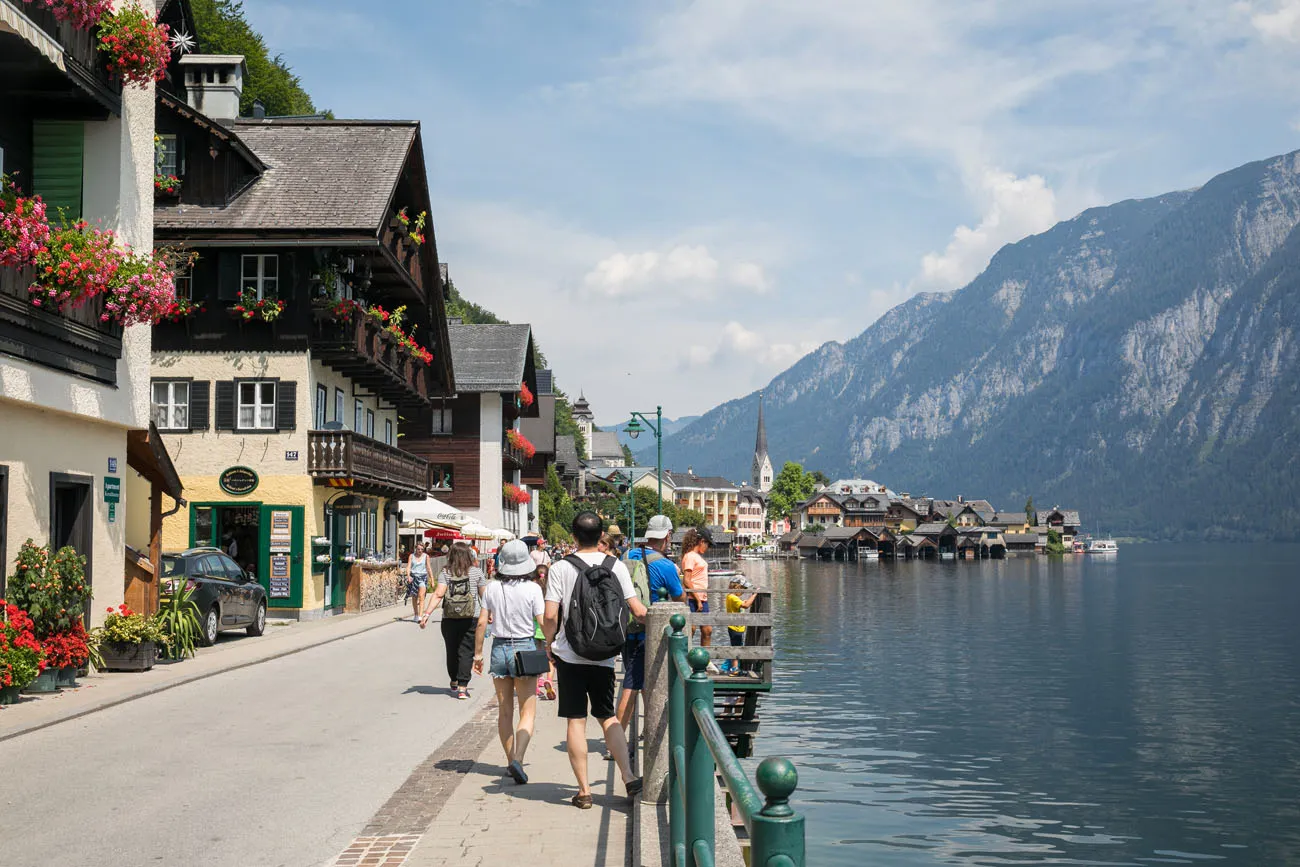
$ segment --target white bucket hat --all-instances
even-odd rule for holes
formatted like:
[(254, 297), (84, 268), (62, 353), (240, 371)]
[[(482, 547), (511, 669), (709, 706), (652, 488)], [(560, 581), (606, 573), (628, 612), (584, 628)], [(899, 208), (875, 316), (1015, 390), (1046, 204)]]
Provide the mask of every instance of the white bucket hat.
[(519, 540), (512, 540), (507, 542), (501, 547), (498, 557), (498, 574), (507, 577), (516, 577), (528, 575), (535, 571), (536, 566), (525, 543)]
[(645, 534), (646, 539), (656, 540), (665, 538), (671, 535), (673, 528), (672, 522), (665, 515), (655, 515), (649, 520)]

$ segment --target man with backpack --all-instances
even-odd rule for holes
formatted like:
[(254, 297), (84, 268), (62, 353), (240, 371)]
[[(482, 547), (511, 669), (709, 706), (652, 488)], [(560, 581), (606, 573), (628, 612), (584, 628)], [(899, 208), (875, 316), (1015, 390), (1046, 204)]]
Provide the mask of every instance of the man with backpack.
[[(655, 602), (664, 601), (684, 602), (686, 598), (677, 567), (666, 552), (673, 529), (672, 521), (664, 515), (654, 515), (647, 525), (644, 543), (629, 551), (624, 559), (640, 601), (647, 607)], [(644, 686), (645, 640), (645, 623), (630, 620), (627, 641), (623, 652), (624, 678), (616, 715), (626, 734), (629, 728), (637, 696)]]
[(597, 549), (604, 527), (598, 514), (584, 510), (574, 518), (571, 529), (579, 548), (576, 553), (553, 564), (549, 572), (543, 628), (548, 652), (556, 665), (558, 684), (558, 716), (567, 719), (566, 747), (579, 789), (571, 802), (581, 809), (591, 809), (592, 799), (588, 781), (588, 755), (586, 729), (587, 710), (601, 724), (607, 749), (617, 762), (629, 799), (640, 793), (643, 781), (632, 776), (626, 735), (615, 714), (615, 662), (626, 642), (629, 617), (643, 623), (647, 612), (634, 587), (626, 565)]

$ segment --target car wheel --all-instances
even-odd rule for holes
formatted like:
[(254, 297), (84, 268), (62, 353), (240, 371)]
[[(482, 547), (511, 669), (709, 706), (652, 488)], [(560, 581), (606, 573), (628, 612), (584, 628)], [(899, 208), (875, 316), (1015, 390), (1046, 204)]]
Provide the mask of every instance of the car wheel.
[(253, 622), (247, 628), (247, 634), (254, 637), (263, 635), (266, 623), (267, 607), (265, 601), (261, 601), (258, 605)]
[(218, 606), (214, 604), (207, 612), (203, 621), (202, 632), (200, 639), (200, 643), (204, 646), (212, 646), (216, 641), (219, 633), (220, 625), (220, 618)]

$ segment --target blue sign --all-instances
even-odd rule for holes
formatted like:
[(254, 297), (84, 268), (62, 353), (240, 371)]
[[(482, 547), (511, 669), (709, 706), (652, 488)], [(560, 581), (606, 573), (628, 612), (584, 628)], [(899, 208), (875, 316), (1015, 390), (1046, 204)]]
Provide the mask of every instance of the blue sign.
[(110, 474), (116, 474), (118, 470), (118, 459), (114, 457), (110, 457), (108, 460), (108, 468), (107, 472)]

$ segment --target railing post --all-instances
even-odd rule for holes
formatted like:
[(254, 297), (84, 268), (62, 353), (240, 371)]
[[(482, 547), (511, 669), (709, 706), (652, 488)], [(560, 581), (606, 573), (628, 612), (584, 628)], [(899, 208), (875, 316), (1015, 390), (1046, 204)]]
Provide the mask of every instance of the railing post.
[(709, 715), (713, 714), (714, 685), (707, 671), (711, 656), (706, 648), (695, 647), (687, 655), (693, 672), (685, 684), (685, 732), (684, 743), (687, 761), (686, 800), (687, 867), (696, 867), (695, 847), (703, 842), (709, 852), (713, 852), (715, 843), (715, 808), (714, 799), (717, 787), (715, 776), (716, 765), (693, 710), (698, 706), (706, 708)]
[(644, 714), (645, 744), (643, 754), (643, 803), (654, 804), (666, 802), (668, 795), (667, 785), (671, 760), (668, 726), (669, 710), (669, 679), (672, 666), (669, 636), (671, 632), (670, 618), (675, 615), (684, 617), (688, 609), (684, 603), (658, 602), (650, 605), (646, 623)]
[(689, 789), (682, 777), (677, 758), (678, 754), (685, 755), (686, 704), (684, 682), (676, 662), (676, 655), (686, 655), (689, 639), (684, 633), (686, 622), (685, 614), (677, 613), (670, 616), (671, 634), (666, 639), (669, 692), (668, 709), (669, 751), (669, 768), (668, 783), (670, 836), (672, 851), (683, 853), (683, 864), (687, 853), (686, 814), (686, 799)]
[(767, 800), (765, 806), (752, 820), (751, 841), (752, 867), (805, 867), (805, 838), (804, 817), (796, 814), (787, 802), (797, 787), (798, 777), (795, 767), (788, 759), (769, 757), (761, 762), (756, 773), (757, 784)]

